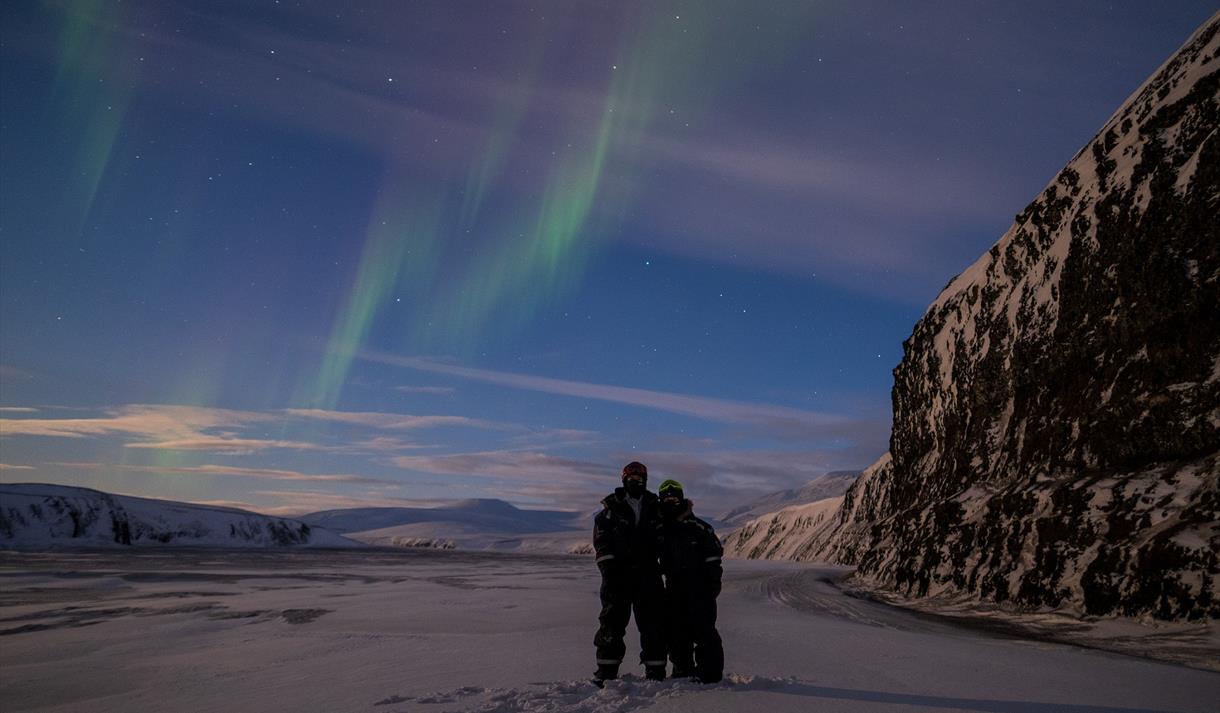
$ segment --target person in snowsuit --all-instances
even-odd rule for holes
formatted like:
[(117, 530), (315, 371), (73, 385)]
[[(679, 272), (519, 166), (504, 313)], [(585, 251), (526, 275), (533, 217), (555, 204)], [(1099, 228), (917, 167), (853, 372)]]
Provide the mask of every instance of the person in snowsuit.
[(665, 613), (667, 645), (674, 678), (693, 677), (699, 682), (712, 683), (722, 680), (724, 660), (722, 641), (716, 628), (717, 608), (716, 599), (721, 590), (723, 548), (713, 529), (708, 523), (693, 515), (693, 503), (685, 497), (681, 484), (674, 480), (665, 480), (658, 490), (661, 514), (657, 528), (661, 567), (665, 580)]
[(626, 650), (624, 638), (633, 609), (641, 643), (641, 659), (648, 679), (660, 680), (665, 678), (666, 652), (660, 619), (663, 600), (663, 588), (658, 559), (656, 532), (659, 517), (657, 496), (647, 490), (647, 468), (640, 462), (630, 462), (622, 470), (622, 486), (602, 500), (603, 509), (595, 516), (593, 538), (596, 561), (602, 577), (600, 624), (595, 636), (597, 667), (593, 682), (600, 686), (606, 680), (615, 679)]

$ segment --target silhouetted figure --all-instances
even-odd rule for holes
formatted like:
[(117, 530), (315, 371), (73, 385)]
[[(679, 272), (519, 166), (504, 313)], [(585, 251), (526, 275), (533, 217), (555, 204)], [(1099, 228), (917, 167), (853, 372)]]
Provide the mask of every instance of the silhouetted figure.
[(722, 642), (716, 627), (717, 610), (716, 599), (721, 590), (723, 548), (712, 527), (693, 515), (693, 503), (685, 497), (681, 484), (674, 480), (666, 480), (659, 488), (661, 518), (657, 527), (661, 565), (665, 580), (665, 632), (674, 678), (694, 676), (699, 682), (712, 683), (722, 680), (724, 660)]
[(603, 509), (595, 518), (593, 541), (597, 565), (602, 575), (600, 625), (595, 636), (597, 667), (593, 682), (598, 685), (607, 680), (616, 678), (625, 653), (624, 635), (633, 609), (641, 643), (641, 658), (648, 679), (660, 680), (665, 678), (666, 652), (660, 621), (663, 589), (657, 551), (658, 497), (647, 490), (647, 468), (640, 462), (631, 462), (622, 469), (622, 485), (602, 500)]

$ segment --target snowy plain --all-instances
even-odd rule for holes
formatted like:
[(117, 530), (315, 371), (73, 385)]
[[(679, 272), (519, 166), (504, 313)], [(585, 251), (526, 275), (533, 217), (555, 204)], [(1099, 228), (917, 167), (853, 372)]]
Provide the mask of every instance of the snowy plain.
[[(599, 577), (590, 558), (458, 551), (165, 549), (117, 552), (0, 552), (0, 711), (23, 711), (294, 711), (399, 713), (409, 711), (668, 711), (708, 713), (743, 711), (959, 711), (1093, 713), (1104, 711), (1216, 711), (1220, 702), (1220, 673), (1065, 645), (1005, 637), (846, 595), (831, 583), (844, 569), (781, 561), (728, 561), (719, 617), (728, 677), (721, 685), (642, 681), (639, 667), (624, 664), (624, 678), (600, 690), (590, 684)], [(639, 652), (633, 632), (628, 637), (628, 664)]]

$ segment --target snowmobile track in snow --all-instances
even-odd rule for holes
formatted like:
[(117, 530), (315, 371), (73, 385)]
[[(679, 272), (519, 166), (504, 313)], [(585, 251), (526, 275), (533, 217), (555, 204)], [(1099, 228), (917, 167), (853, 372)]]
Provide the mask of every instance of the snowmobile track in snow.
[(879, 607), (846, 597), (835, 585), (832, 578), (824, 572), (813, 570), (802, 570), (773, 576), (764, 580), (761, 585), (764, 594), (770, 600), (803, 612), (819, 615), (844, 618), (857, 623), (886, 628), (904, 628), (891, 622), (883, 621), (874, 614)]

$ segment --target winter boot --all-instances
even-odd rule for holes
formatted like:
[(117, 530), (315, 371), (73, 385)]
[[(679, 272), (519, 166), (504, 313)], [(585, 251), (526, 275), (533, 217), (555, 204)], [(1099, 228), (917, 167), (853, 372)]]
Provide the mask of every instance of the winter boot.
[(695, 674), (693, 667), (685, 667), (675, 664), (669, 678), (677, 679), (680, 678), (692, 678)]
[(647, 680), (661, 681), (665, 679), (666, 672), (666, 668), (664, 664), (659, 665), (647, 665), (645, 668), (645, 676)]
[(591, 682), (595, 685), (600, 688), (604, 686), (604, 682), (608, 680), (613, 680), (618, 678), (618, 664), (599, 664)]

